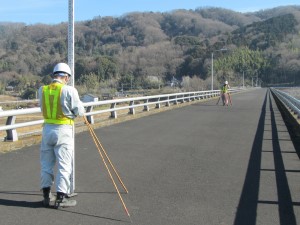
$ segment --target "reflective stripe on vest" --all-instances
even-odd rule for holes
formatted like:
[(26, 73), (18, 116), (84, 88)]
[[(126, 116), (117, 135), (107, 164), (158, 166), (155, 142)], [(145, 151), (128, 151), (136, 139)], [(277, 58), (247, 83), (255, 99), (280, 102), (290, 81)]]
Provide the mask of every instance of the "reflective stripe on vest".
[(62, 111), (61, 103), (60, 98), (63, 85), (64, 84), (58, 83), (51, 83), (50, 85), (44, 86), (43, 87), (43, 112), (44, 122), (48, 124), (72, 124), (74, 123), (73, 119), (71, 119), (65, 116)]

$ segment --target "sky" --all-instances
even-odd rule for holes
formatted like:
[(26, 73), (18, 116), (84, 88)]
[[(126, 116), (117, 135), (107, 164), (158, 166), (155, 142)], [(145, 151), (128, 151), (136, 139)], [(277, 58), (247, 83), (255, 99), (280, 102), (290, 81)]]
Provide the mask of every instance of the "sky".
[[(99, 16), (103, 17), (108, 16), (118, 17), (131, 12), (170, 12), (177, 9), (181, 9), (194, 10), (200, 7), (219, 7), (239, 12), (252, 12), (281, 6), (296, 5), (300, 6), (300, 0), (226, 0), (74, 0), (74, 18), (75, 22), (80, 21), (92, 20), (94, 18)], [(0, 22), (20, 22), (29, 25), (40, 23), (52, 25), (68, 21), (68, 8), (69, 0), (2, 0), (0, 8)]]

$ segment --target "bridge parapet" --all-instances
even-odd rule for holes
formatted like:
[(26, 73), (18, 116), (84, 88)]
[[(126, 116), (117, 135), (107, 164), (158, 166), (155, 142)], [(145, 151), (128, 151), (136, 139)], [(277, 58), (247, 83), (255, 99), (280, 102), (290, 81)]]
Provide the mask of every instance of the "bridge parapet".
[(275, 88), (270, 88), (270, 89), (274, 95), (275, 94), (280, 101), (291, 111), (296, 115), (297, 119), (300, 119), (300, 100), (299, 100), (285, 92), (279, 90)]

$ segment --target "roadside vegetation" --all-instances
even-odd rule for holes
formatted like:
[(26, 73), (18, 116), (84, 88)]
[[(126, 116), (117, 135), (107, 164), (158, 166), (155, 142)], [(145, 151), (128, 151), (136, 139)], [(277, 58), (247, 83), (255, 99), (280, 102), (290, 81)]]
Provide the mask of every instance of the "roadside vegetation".
[[(288, 6), (250, 13), (242, 13), (220, 8), (200, 8), (193, 10), (178, 10), (167, 13), (131, 13), (118, 17), (96, 17), (92, 20), (76, 22), (75, 27), (75, 84), (81, 94), (90, 93), (96, 95), (101, 99), (105, 96), (116, 96), (116, 93), (164, 93), (172, 91), (193, 91), (211, 89), (211, 79), (212, 53), (214, 61), (214, 88), (218, 88), (224, 80), (228, 80), (232, 86), (242, 86), (244, 77), (246, 86), (259, 85), (275, 85), (296, 86), (300, 84), (300, 6)], [(42, 85), (50, 82), (50, 74), (55, 63), (62, 61), (67, 62), (67, 23), (52, 25), (39, 24), (29, 25), (18, 23), (0, 23), (0, 94), (8, 94), (23, 99), (35, 99), (37, 89)]]

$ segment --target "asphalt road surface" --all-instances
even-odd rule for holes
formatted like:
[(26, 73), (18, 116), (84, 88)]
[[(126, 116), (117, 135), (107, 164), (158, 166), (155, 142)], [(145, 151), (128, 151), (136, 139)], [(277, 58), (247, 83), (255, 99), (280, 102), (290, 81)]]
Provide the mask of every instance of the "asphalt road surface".
[(216, 105), (217, 100), (211, 100), (129, 121), (95, 130), (97, 135), (130, 193), (125, 194), (116, 178), (117, 183), (130, 214), (130, 220), (123, 208), (89, 132), (84, 132), (76, 135), (76, 178), (77, 206), (60, 210), (43, 208), (41, 203), (42, 197), (39, 188), (39, 145), (0, 155), (0, 225), (108, 225), (127, 224), (154, 225), (300, 225), (300, 162), (284, 122), (273, 98), (267, 89), (258, 89), (253, 91), (232, 95), (233, 106)]

